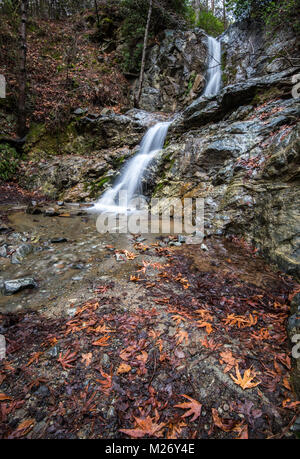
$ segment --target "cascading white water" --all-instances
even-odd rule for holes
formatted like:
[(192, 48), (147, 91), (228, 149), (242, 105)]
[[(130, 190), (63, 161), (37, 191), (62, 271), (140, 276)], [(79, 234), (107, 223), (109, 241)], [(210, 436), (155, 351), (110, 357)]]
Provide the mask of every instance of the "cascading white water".
[(208, 37), (208, 49), (209, 57), (207, 77), (207, 84), (203, 96), (214, 96), (219, 92), (221, 84), (221, 45), (219, 41), (212, 37)]
[[(132, 158), (129, 161), (125, 167), (120, 177), (117, 179), (112, 188), (108, 189), (90, 210), (94, 211), (120, 213), (126, 213), (132, 199), (137, 192), (141, 191), (141, 181), (147, 167), (162, 148), (165, 140), (170, 123), (168, 122), (159, 122), (148, 130), (143, 139), (138, 153)], [(121, 191), (127, 191), (127, 206), (120, 206), (118, 200)]]

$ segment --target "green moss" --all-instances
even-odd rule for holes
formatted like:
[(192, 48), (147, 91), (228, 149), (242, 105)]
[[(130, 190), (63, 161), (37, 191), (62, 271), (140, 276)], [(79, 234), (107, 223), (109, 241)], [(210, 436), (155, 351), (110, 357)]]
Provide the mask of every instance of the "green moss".
[(51, 132), (47, 131), (45, 125), (41, 124), (34, 124), (32, 125), (28, 134), (24, 151), (29, 154), (31, 158), (38, 158), (45, 156), (51, 156), (65, 154), (84, 154), (89, 145), (88, 141), (82, 143), (82, 138), (77, 134), (76, 127), (76, 123), (73, 122), (56, 132)]
[(153, 194), (155, 197), (155, 194), (159, 192), (164, 186), (165, 185), (164, 182), (159, 182), (161, 183), (157, 184), (154, 190)]
[(104, 185), (110, 181), (110, 177), (103, 177), (100, 181), (96, 183), (96, 187), (99, 189), (103, 188)]
[(227, 58), (227, 53), (225, 50), (222, 54), (221, 59), (221, 64), (222, 72), (224, 72), (226, 68)]
[(124, 155), (118, 158), (114, 158), (113, 161), (112, 166), (113, 164), (113, 168), (118, 168), (124, 163), (126, 159), (126, 155)]
[(196, 72), (192, 72), (190, 76), (187, 89), (186, 94), (186, 95), (189, 94), (193, 87), (195, 80), (196, 76)]
[(279, 88), (274, 87), (267, 90), (268, 91), (261, 90), (256, 92), (256, 94), (252, 100), (251, 103), (252, 105), (257, 106), (265, 103), (266, 102), (282, 96), (282, 93)]
[(110, 182), (112, 178), (111, 176), (105, 176), (105, 175), (99, 179), (91, 183), (89, 182), (85, 183), (84, 187), (84, 191), (89, 191), (91, 196), (99, 194), (103, 189), (105, 185), (106, 184)]

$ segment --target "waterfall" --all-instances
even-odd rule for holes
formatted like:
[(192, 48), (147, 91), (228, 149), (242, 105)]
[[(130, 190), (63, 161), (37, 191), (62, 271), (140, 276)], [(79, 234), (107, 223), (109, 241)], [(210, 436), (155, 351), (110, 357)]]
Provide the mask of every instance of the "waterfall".
[(209, 56), (207, 76), (207, 84), (203, 96), (214, 96), (219, 92), (221, 84), (221, 45), (219, 41), (212, 37), (208, 37), (208, 50)]
[[(120, 176), (114, 183), (112, 188), (108, 189), (95, 204), (91, 209), (93, 211), (121, 213), (126, 213), (131, 201), (137, 192), (141, 192), (141, 184), (144, 173), (151, 162), (162, 148), (167, 134), (170, 123), (168, 122), (160, 122), (150, 128), (143, 138), (138, 152), (134, 157), (129, 160)], [(127, 191), (127, 206), (120, 206), (118, 199), (121, 191)]]

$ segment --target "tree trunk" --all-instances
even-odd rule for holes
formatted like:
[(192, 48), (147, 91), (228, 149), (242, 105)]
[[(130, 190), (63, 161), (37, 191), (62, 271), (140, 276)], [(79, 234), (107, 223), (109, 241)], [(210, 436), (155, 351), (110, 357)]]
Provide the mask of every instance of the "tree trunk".
[(95, 10), (96, 11), (97, 25), (98, 29), (100, 29), (100, 20), (98, 6), (97, 0), (94, 0)]
[(27, 23), (27, 16), (28, 0), (21, 0), (20, 7), (21, 20), (20, 27), (20, 53), (19, 76), (19, 93), (18, 110), (18, 114), (17, 133), (20, 138), (24, 137), (26, 133), (26, 84), (27, 80), (26, 69), (27, 45), (26, 27)]
[(149, 0), (149, 8), (147, 22), (145, 30), (144, 41), (142, 58), (140, 74), (138, 89), (134, 102), (135, 107), (138, 107), (142, 91), (143, 84), (144, 78), (145, 60), (146, 56), (146, 50), (147, 46), (150, 23), (152, 11), (152, 6), (153, 0)]
[(223, 0), (223, 19), (224, 27), (225, 29), (227, 24), (226, 11), (226, 5), (225, 0)]
[(215, 1), (213, 0), (211, 2), (211, 9), (213, 15), (215, 12)]

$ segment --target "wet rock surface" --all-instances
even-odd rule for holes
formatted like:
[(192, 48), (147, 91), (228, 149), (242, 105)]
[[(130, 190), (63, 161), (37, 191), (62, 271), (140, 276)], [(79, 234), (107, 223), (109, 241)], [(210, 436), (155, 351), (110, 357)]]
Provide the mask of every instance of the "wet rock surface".
[(37, 284), (34, 279), (30, 278), (22, 278), (24, 279), (20, 279), (8, 280), (4, 282), (4, 294), (7, 295), (12, 295), (22, 290), (27, 289), (32, 289), (37, 287)]

